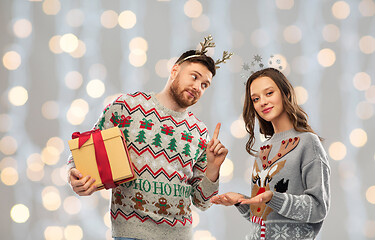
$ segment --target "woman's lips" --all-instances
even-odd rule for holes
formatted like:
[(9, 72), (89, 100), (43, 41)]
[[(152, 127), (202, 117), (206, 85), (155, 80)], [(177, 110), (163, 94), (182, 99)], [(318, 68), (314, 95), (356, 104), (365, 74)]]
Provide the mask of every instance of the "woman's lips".
[(272, 109), (272, 107), (270, 107), (265, 109), (261, 112), (265, 113), (269, 113)]

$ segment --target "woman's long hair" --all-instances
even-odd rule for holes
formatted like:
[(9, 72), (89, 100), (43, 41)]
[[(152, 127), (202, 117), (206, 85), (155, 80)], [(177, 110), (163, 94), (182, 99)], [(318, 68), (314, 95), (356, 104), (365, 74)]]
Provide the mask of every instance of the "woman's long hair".
[(255, 115), (258, 120), (260, 129), (260, 133), (264, 134), (268, 140), (275, 133), (271, 122), (265, 120), (259, 116), (255, 110), (251, 97), (250, 86), (254, 80), (260, 77), (268, 77), (272, 79), (278, 87), (282, 96), (283, 107), (292, 123), (296, 131), (303, 132), (308, 132), (315, 133), (308, 123), (308, 116), (306, 113), (297, 103), (296, 95), (292, 86), (283, 73), (274, 68), (267, 68), (258, 71), (251, 75), (247, 81), (246, 86), (246, 92), (243, 113), (243, 119), (245, 123), (245, 127), (250, 136), (246, 144), (246, 150), (251, 156), (256, 156), (257, 151), (253, 148), (255, 141), (254, 131), (255, 121)]

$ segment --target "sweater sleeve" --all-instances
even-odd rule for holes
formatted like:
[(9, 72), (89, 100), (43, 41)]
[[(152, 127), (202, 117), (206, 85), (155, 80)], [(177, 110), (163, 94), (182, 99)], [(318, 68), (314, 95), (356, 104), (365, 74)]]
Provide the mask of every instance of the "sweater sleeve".
[[(219, 184), (219, 178), (214, 182), (207, 178), (205, 173), (207, 165), (207, 158), (205, 150), (204, 151), (193, 166), (193, 177), (190, 182), (193, 188), (192, 195), (192, 201), (194, 205), (198, 208), (203, 211), (208, 209), (212, 205), (209, 200), (214, 196), (218, 194)], [(206, 138), (208, 143), (209, 139)]]
[(305, 186), (304, 194), (300, 195), (296, 195), (285, 193), (281, 193), (273, 191), (273, 198), (266, 204), (281, 215), (291, 219), (309, 223), (316, 223), (324, 220), (328, 212), (330, 200), (329, 180), (330, 172), (329, 166), (325, 162), (326, 159), (321, 159), (317, 158), (302, 168), (302, 179)]

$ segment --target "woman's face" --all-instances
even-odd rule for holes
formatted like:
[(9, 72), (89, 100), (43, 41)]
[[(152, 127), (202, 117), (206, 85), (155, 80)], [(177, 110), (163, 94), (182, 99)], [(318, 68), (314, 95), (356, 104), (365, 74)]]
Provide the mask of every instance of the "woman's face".
[(277, 123), (280, 119), (286, 119), (282, 116), (288, 114), (284, 110), (281, 91), (276, 84), (270, 77), (263, 76), (256, 79), (252, 82), (250, 86), (251, 100), (253, 104), (255, 110), (261, 118), (272, 123), (273, 125)]

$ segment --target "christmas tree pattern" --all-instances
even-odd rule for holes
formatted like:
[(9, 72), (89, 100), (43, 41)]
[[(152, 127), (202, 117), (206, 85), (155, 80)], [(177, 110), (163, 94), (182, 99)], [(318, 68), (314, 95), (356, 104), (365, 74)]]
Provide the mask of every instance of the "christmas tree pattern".
[(124, 136), (126, 141), (129, 142), (130, 141), (129, 138), (129, 133), (128, 135), (129, 131), (125, 128), (123, 132)]
[(191, 149), (190, 151), (190, 146), (188, 143), (186, 145), (185, 143), (184, 150), (182, 153), (186, 155), (184, 156), (190, 156), (190, 153)]
[(120, 117), (117, 112), (113, 113), (112, 112), (112, 116), (110, 120), (113, 124), (115, 126), (117, 126), (118, 125), (120, 121)]
[(145, 133), (142, 129), (141, 132), (140, 130), (137, 136), (136, 135), (137, 139), (135, 141), (139, 143), (139, 144), (143, 142), (144, 144), (145, 142), (145, 138), (146, 140)]
[(176, 151), (177, 151), (176, 148), (177, 147), (176, 144), (176, 139), (174, 138), (173, 137), (168, 145), (170, 146), (166, 149), (170, 149), (171, 152)]
[(197, 160), (199, 156), (200, 150), (199, 152), (199, 148), (197, 148), (195, 153), (194, 160)]
[(161, 143), (162, 143), (160, 134), (157, 133), (155, 136), (155, 138), (153, 140), (152, 145), (156, 146), (157, 147), (161, 147)]
[(98, 128), (101, 130), (103, 130), (105, 119), (105, 117), (103, 116), (100, 121), (98, 125)]

